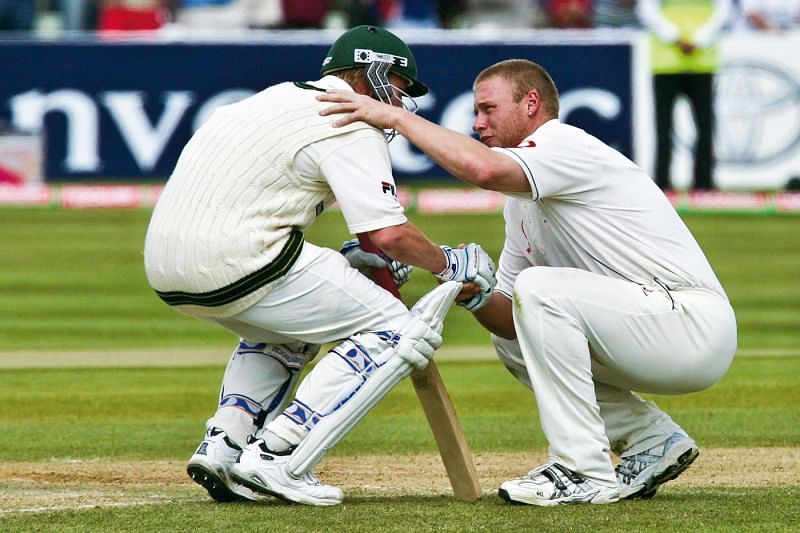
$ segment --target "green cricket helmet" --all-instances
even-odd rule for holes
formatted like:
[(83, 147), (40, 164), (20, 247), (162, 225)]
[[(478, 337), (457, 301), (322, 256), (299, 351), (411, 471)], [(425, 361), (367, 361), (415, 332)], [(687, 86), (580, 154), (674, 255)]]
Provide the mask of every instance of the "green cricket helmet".
[(428, 91), (428, 87), (419, 81), (415, 59), (407, 45), (399, 38), (387, 30), (375, 26), (363, 25), (348, 30), (334, 42), (322, 64), (321, 74), (325, 75), (341, 70), (364, 66), (368, 79), (379, 98), (384, 100), (381, 90), (389, 86), (388, 71), (394, 72), (404, 78), (410, 83), (404, 92), (413, 97), (425, 95)]

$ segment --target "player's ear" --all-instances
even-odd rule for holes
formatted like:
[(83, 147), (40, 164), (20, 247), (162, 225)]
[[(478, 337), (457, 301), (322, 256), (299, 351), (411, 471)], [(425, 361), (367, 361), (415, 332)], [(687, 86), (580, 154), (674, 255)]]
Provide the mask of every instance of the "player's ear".
[(354, 92), (361, 95), (372, 96), (372, 90), (365, 76), (362, 75), (358, 77), (353, 87)]
[(534, 116), (538, 111), (542, 104), (540, 95), (538, 89), (532, 89), (527, 92), (524, 98), (526, 102), (527, 111), (527, 115), (530, 117)]

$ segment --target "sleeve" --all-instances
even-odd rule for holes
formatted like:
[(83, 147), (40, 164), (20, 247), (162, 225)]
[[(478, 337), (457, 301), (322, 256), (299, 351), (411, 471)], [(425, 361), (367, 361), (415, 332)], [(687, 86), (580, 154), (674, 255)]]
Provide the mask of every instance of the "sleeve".
[(508, 200), (504, 208), (505, 230), (505, 239), (503, 248), (500, 256), (495, 291), (499, 292), (510, 299), (512, 296), (514, 283), (519, 273), (532, 265), (524, 252), (527, 245), (524, 240), (524, 236), (520, 228), (521, 219), (518, 215), (518, 205), (515, 210), (515, 200)]
[(314, 174), (312, 178), (327, 182), (334, 194), (351, 233), (358, 233), (401, 224), (407, 221), (404, 210), (397, 197), (396, 185), (393, 177), (387, 144), (381, 133), (373, 129), (362, 129), (320, 141), (303, 149), (295, 159), (295, 167), (301, 175)]
[(521, 145), (515, 148), (492, 148), (493, 150), (506, 154), (519, 164), (530, 183), (532, 193), (516, 194), (507, 194), (513, 198), (537, 201), (544, 198), (571, 197), (579, 195), (596, 186), (592, 181), (596, 181), (601, 155), (597, 153), (596, 143), (587, 142), (588, 136), (576, 133), (576, 129), (559, 124), (550, 129), (546, 136), (532, 136), (536, 140), (529, 145)]
[(708, 21), (699, 28), (698, 28), (693, 37), (693, 41), (699, 46), (703, 48), (711, 46), (717, 39), (719, 35), (730, 16), (732, 8), (731, 0), (714, 0), (714, 11)]
[(669, 43), (673, 43), (679, 38), (680, 34), (678, 27), (662, 15), (661, 9), (660, 0), (639, 0), (636, 7), (636, 12), (640, 21), (645, 28), (656, 35), (660, 40)]

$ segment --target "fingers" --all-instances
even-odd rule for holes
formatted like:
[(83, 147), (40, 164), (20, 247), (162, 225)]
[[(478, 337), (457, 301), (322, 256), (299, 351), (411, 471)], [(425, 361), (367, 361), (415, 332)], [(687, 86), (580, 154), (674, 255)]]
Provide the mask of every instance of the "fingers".
[(460, 302), (468, 301), (481, 292), (479, 287), (475, 283), (471, 282), (465, 282), (463, 286), (456, 299), (459, 303)]
[(334, 103), (319, 111), (320, 116), (326, 116), (339, 114), (343, 115), (332, 122), (332, 127), (341, 127), (360, 120), (356, 114), (359, 110), (356, 104), (356, 99), (359, 95), (351, 92), (339, 90), (329, 89), (326, 93), (322, 93), (316, 96), (317, 101)]
[(329, 89), (327, 92), (318, 94), (315, 98), (319, 101), (332, 103), (335, 104), (320, 111), (320, 115), (327, 115), (355, 110), (357, 98), (362, 95), (351, 92)]

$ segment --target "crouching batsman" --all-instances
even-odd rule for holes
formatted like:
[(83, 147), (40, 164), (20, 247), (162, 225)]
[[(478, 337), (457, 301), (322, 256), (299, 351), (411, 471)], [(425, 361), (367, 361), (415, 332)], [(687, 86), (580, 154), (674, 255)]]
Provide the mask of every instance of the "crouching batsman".
[[(661, 191), (637, 165), (595, 137), (559, 121), (559, 100), (555, 84), (543, 68), (529, 60), (509, 60), (492, 65), (479, 74), (474, 83), (474, 129), (481, 141), (440, 127), (418, 116), (355, 95), (337, 92), (318, 97), (338, 104), (323, 113), (341, 113), (338, 126), (366, 121), (378, 127), (393, 128), (462, 181), (509, 195), (505, 208), (505, 241), (499, 264), (497, 287), (486, 305), (475, 310), (475, 316), (493, 335), (498, 354), (512, 373), (535, 392), (542, 429), (549, 443), (549, 461), (520, 478), (502, 483), (498, 495), (511, 502), (548, 506), (566, 503), (611, 503), (623, 498), (652, 498), (659, 486), (684, 471), (698, 456), (698, 446), (670, 416), (635, 393), (680, 394), (702, 390), (720, 380), (731, 364), (737, 342), (735, 316), (727, 297), (700, 247)], [(615, 468), (609, 451), (622, 458)]]
[[(442, 319), (464, 283), (478, 288), (463, 305), (475, 309), (487, 302), (494, 285), (494, 267), (488, 255), (476, 244), (454, 249), (434, 244), (406, 218), (396, 196), (385, 133), (363, 122), (336, 129), (319, 111), (328, 106), (315, 98), (331, 88), (365, 95), (398, 106), (403, 98), (424, 95), (428, 88), (418, 80), (415, 59), (403, 41), (378, 27), (361, 26), (344, 33), (333, 45), (322, 64), (321, 80), (278, 84), (241, 101), (217, 109), (188, 142), (156, 206), (147, 233), (144, 253), (147, 278), (161, 299), (182, 312), (228, 329), (240, 338), (224, 374), (217, 411), (207, 422), (207, 435), (189, 461), (187, 473), (217, 501), (256, 500), (260, 493), (307, 505), (334, 505), (343, 501), (340, 489), (322, 484), (311, 471), (315, 465), (391, 388), (415, 369), (424, 368), (441, 342)], [(367, 254), (349, 241), (340, 252), (306, 242), (302, 231), (337, 200), (351, 233), (367, 233), (384, 255)], [(409, 265), (428, 270), (444, 282), (410, 310), (356, 268), (391, 265), (398, 281), (406, 278)], [(315, 357), (321, 344), (338, 342), (305, 377), (291, 398), (302, 369)]]

